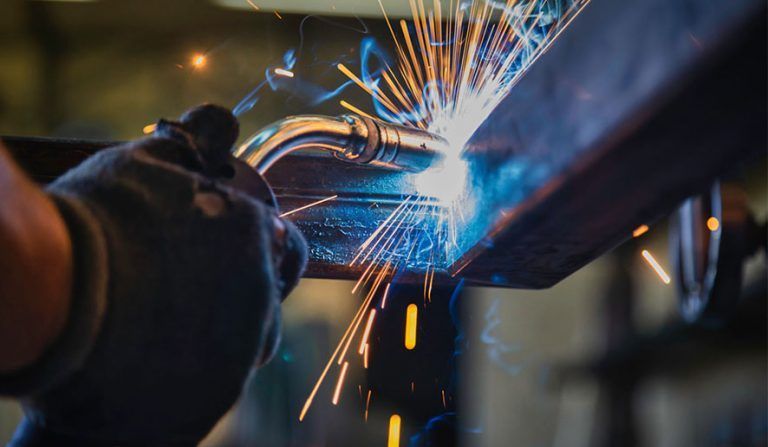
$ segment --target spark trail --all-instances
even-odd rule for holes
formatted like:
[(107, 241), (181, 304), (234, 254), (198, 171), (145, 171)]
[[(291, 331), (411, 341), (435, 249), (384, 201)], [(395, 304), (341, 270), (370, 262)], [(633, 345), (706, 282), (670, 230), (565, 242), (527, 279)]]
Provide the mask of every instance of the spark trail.
[[(375, 329), (376, 306), (383, 312), (392, 285), (401, 270), (424, 272), (424, 307), (429, 304), (436, 270), (441, 269), (452, 248), (457, 246), (458, 231), (468, 199), (465, 195), (468, 172), (462, 154), (469, 139), (533, 64), (590, 0), (514, 0), (500, 1), (482, 0), (466, 1), (452, 0), (445, 12), (440, 0), (434, 0), (430, 8), (425, 5), (424, 0), (409, 0), (412, 19), (393, 22), (379, 1), (395, 49), (395, 60), (391, 63), (372, 38), (363, 39), (359, 74), (340, 62), (337, 67), (341, 75), (372, 97), (373, 114), (342, 99), (340, 105), (361, 115), (376, 116), (381, 120), (427, 130), (446, 138), (450, 144), (450, 151), (443, 164), (418, 175), (415, 182), (417, 194), (405, 198), (359, 247), (349, 266), (363, 271), (351, 292), (365, 297), (308, 397), (299, 416), (300, 421), (304, 419), (331, 368), (341, 368), (340, 378), (345, 376), (349, 361), (349, 348), (355, 339), (360, 363), (366, 367), (370, 333)], [(333, 403), (338, 401), (339, 385), (334, 393)]]

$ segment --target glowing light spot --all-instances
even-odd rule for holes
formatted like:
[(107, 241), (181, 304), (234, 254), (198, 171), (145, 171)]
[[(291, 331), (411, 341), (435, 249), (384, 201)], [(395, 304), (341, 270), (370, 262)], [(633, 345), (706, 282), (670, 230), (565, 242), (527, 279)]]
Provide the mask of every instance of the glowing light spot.
[(199, 53), (194, 55), (191, 62), (193, 67), (196, 69), (200, 69), (206, 66), (207, 64), (207, 57), (203, 54), (199, 54)]
[(149, 124), (143, 127), (142, 131), (145, 135), (152, 134), (156, 129), (157, 125), (153, 123), (154, 124)]
[(369, 362), (369, 358), (370, 344), (366, 343), (364, 350), (363, 359), (363, 363), (364, 369), (368, 369)]
[(399, 447), (400, 443), (401, 419), (399, 415), (393, 414), (390, 418), (389, 424), (388, 439), (387, 447)]
[(642, 255), (646, 261), (654, 270), (665, 284), (670, 284), (671, 280), (669, 276), (662, 267), (648, 250), (643, 250)]
[(418, 306), (415, 304), (409, 304), (406, 310), (405, 341), (404, 342), (405, 348), (409, 350), (413, 350), (416, 346), (417, 328)]
[(649, 227), (646, 225), (641, 225), (635, 229), (632, 234), (636, 238), (641, 236), (649, 231)]
[(466, 187), (468, 171), (466, 162), (460, 158), (458, 154), (447, 154), (443, 162), (439, 165), (429, 169), (417, 175), (414, 181), (415, 186), (419, 194), (428, 197), (438, 200), (440, 204), (447, 205), (457, 200)]
[(283, 19), (283, 18), (280, 13), (276, 10), (275, 9), (274, 13), (277, 18), (281, 20)]
[(369, 339), (371, 329), (376, 315), (376, 309), (371, 309), (369, 316), (363, 335), (360, 346), (358, 352), (359, 354), (363, 354), (367, 343), (368, 337)]
[(294, 76), (295, 76), (293, 72), (282, 68), (277, 68), (273, 71), (276, 75), (290, 78), (294, 78)]
[(707, 227), (711, 232), (715, 232), (719, 230), (720, 228), (720, 223), (718, 219), (714, 217), (711, 217), (707, 219), (706, 223)]
[(340, 394), (343, 384), (348, 368), (349, 364), (348, 362), (344, 362), (339, 376), (333, 396), (332, 401), (332, 405), (338, 405)]

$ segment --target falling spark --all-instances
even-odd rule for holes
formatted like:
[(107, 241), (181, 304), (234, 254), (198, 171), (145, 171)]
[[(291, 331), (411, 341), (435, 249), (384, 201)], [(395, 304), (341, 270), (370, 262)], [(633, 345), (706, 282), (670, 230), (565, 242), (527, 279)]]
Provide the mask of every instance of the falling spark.
[(399, 415), (393, 414), (390, 418), (389, 422), (388, 441), (387, 447), (399, 447), (400, 443), (401, 419)]
[(340, 100), (340, 105), (350, 111), (358, 115), (366, 117), (372, 119), (376, 119), (376, 118), (369, 114), (356, 107), (348, 102), (344, 100)]
[(372, 391), (369, 389), (367, 394), (365, 411), (364, 415), (364, 419), (366, 423), (368, 419), (368, 418), (370, 403)]
[(446, 403), (445, 390), (441, 390), (441, 392), (442, 404), (444, 408), (448, 408), (447, 407)]
[(256, 11), (259, 11), (260, 9), (261, 8), (257, 5), (251, 0), (246, 0), (249, 5)]
[(415, 389), (415, 382), (412, 381), (411, 384), (411, 393), (414, 393)]
[(707, 227), (711, 232), (715, 232), (719, 230), (720, 226), (720, 224), (719, 220), (715, 217), (709, 217), (706, 222)]
[(283, 218), (307, 209), (338, 198), (338, 195), (334, 195), (329, 197), (319, 200), (284, 213), (279, 216), (279, 217)]
[(348, 369), (349, 363), (344, 361), (341, 371), (339, 375), (338, 381), (333, 395), (332, 402), (333, 405), (338, 405), (340, 395), (343, 384)]
[(376, 310), (371, 308), (369, 316), (363, 335), (358, 353), (363, 355), (366, 345), (367, 347), (367, 341), (369, 337), (376, 314)]
[(391, 284), (392, 283), (387, 283), (382, 299), (381, 298), (380, 309), (384, 310), (383, 309), (385, 308), (387, 297), (388, 297)]
[(671, 280), (669, 276), (653, 256), (648, 250), (643, 250), (642, 255), (646, 261), (655, 271), (661, 279), (665, 284), (670, 284)]
[(283, 18), (280, 13), (276, 10), (275, 9), (274, 13), (277, 18), (281, 20), (283, 19)]
[(404, 341), (405, 348), (409, 350), (413, 350), (416, 345), (418, 306), (415, 304), (408, 304), (406, 311), (405, 338)]
[(191, 61), (192, 65), (195, 69), (201, 69), (206, 66), (207, 62), (207, 57), (203, 54), (199, 54), (199, 53), (194, 55)]
[(276, 75), (290, 78), (294, 78), (295, 74), (291, 71), (283, 68), (277, 68), (273, 70)]
[(369, 365), (369, 358), (370, 344), (366, 343), (363, 356), (363, 363), (364, 369), (368, 369)]
[(643, 224), (636, 228), (632, 233), (634, 238), (640, 237), (649, 231), (649, 227), (647, 225)]
[(156, 130), (157, 126), (157, 125), (153, 123), (154, 124), (149, 124), (143, 127), (142, 132), (146, 135), (151, 134)]

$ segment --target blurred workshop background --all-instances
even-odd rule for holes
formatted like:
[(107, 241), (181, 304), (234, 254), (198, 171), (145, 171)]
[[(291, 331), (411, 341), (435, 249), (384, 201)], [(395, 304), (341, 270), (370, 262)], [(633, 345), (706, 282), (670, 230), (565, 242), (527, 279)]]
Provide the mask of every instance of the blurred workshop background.
[[(534, 291), (466, 287), (454, 301), (461, 307), (461, 323), (450, 319), (448, 309), (454, 286), (441, 286), (433, 305), (434, 330), (420, 339), (421, 357), (435, 345), (434, 351), (448, 353), (424, 366), (402, 353), (374, 355), (370, 370), (353, 370), (338, 407), (331, 405), (328, 393), (320, 396), (304, 422), (298, 423), (298, 414), (309, 391), (359, 304), (350, 282), (305, 279), (285, 304), (285, 339), (277, 359), (253, 377), (240, 402), (210, 435), (205, 445), (314, 446), (386, 445), (389, 417), (396, 412), (403, 420), (403, 444), (431, 418), (456, 411), (466, 445), (574, 446), (603, 445), (615, 430), (633, 434), (647, 446), (758, 446), (766, 443), (766, 371), (765, 340), (754, 344), (680, 334), (675, 278), (666, 285), (640, 254), (647, 249), (667, 271), (672, 271), (667, 221), (662, 221), (549, 290)], [(251, 2), (244, 0), (137, 0), (49, 1), (3, 0), (0, 10), (0, 135), (50, 136), (108, 140), (140, 138), (145, 127), (161, 117), (175, 117), (189, 107), (206, 101), (232, 107), (264, 79), (265, 68), (280, 64), (287, 49), (302, 48), (294, 72), (330, 89), (344, 81), (334, 62), (355, 60), (363, 30), (387, 41), (386, 30), (374, 1), (282, 0)], [(241, 117), (243, 137), (275, 120), (294, 113), (343, 113), (337, 99), (311, 106), (286, 92), (266, 92), (252, 110)], [(762, 163), (738, 177), (753, 213), (762, 221), (766, 215), (766, 170)], [(629, 361), (618, 368), (643, 369), (643, 362), (654, 362), (654, 367), (626, 382), (596, 371), (591, 362), (619, 349)], [(21, 414), (17, 402), (0, 400), (0, 445), (8, 441)], [(745, 287), (765, 280), (765, 258), (751, 258), (744, 271)], [(690, 361), (673, 365), (676, 354), (662, 352), (683, 336)], [(391, 0), (384, 3), (394, 16), (407, 14), (407, 2)], [(367, 104), (366, 95), (351, 88), (344, 96), (357, 104)], [(403, 349), (377, 338), (381, 353)], [(646, 349), (633, 353), (630, 340), (642, 340)], [(412, 291), (414, 303), (421, 300), (418, 287)], [(394, 314), (409, 302), (403, 302), (392, 306)]]

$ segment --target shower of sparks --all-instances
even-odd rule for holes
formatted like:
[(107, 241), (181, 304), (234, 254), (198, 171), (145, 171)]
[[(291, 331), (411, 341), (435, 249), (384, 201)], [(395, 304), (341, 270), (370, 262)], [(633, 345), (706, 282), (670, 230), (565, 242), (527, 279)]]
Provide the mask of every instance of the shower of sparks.
[(665, 284), (670, 284), (671, 280), (669, 276), (663, 268), (648, 250), (643, 250), (642, 255), (646, 261), (653, 269)]
[(338, 195), (334, 195), (311, 203), (300, 207), (282, 214), (279, 217), (283, 218), (299, 212), (316, 206), (335, 199), (338, 198)]
[[(383, 312), (388, 298), (390, 285), (399, 270), (424, 271), (424, 306), (430, 302), (435, 273), (458, 245), (460, 223), (464, 221), (467, 168), (461, 156), (467, 141), (528, 70), (590, 0), (455, 0), (447, 10), (438, 0), (428, 9), (422, 0), (408, 0), (412, 14), (412, 20), (391, 21), (379, 0), (395, 49), (395, 63), (388, 62), (371, 40), (364, 40), (361, 49), (360, 74), (341, 63), (336, 65), (340, 73), (372, 98), (375, 114), (385, 121), (430, 131), (443, 137), (450, 143), (450, 153), (446, 153), (444, 163), (414, 177), (418, 194), (405, 197), (360, 246), (348, 266), (362, 272), (351, 292), (365, 297), (307, 398), (299, 417), (302, 422), (331, 368), (346, 368), (349, 349), (355, 339), (365, 367), (376, 304)], [(405, 347), (410, 350), (415, 347), (418, 305), (410, 304), (406, 313)], [(399, 445), (400, 417), (394, 414), (390, 421), (390, 447)], [(344, 100), (339, 103), (345, 109), (364, 116), (372, 116)], [(368, 60), (373, 55), (378, 61)]]
[(400, 443), (401, 422), (401, 418), (398, 414), (393, 414), (390, 418), (389, 424), (388, 437), (388, 447), (399, 447)]

